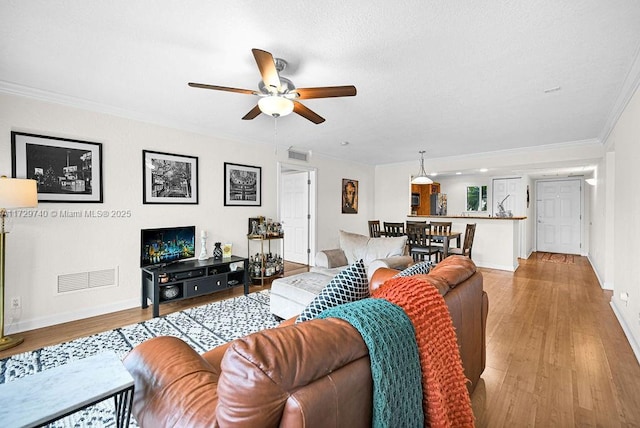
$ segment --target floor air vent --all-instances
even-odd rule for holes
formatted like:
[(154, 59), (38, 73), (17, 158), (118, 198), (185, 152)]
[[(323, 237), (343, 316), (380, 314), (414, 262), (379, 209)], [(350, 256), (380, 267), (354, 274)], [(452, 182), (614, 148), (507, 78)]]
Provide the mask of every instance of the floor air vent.
[(117, 269), (105, 269), (107, 270), (102, 270), (59, 275), (58, 278), (58, 293), (61, 293), (86, 289), (104, 287), (117, 285)]
[(306, 152), (300, 152), (292, 150), (288, 150), (288, 158), (290, 159), (294, 159), (304, 161), (306, 162), (308, 157), (308, 153)]

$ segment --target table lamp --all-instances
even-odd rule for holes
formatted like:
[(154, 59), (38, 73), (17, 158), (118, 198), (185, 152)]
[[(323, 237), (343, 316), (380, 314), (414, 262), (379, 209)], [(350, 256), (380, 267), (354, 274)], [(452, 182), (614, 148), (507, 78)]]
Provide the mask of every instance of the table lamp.
[(13, 347), (23, 342), (23, 338), (19, 337), (4, 336), (4, 311), (5, 289), (5, 236), (9, 232), (5, 230), (5, 219), (7, 215), (7, 209), (37, 207), (37, 184), (35, 180), (10, 178), (3, 176), (0, 179), (0, 351)]

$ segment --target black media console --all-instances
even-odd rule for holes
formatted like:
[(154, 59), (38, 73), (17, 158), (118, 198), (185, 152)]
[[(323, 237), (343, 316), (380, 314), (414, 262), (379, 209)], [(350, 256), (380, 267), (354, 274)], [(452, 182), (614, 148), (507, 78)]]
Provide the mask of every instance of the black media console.
[(153, 306), (153, 317), (159, 317), (159, 305), (165, 302), (174, 301), (212, 293), (233, 287), (243, 285), (245, 295), (249, 293), (248, 258), (233, 256), (215, 262), (212, 257), (205, 261), (191, 260), (179, 262), (162, 267), (142, 267), (142, 308), (147, 308), (150, 301)]

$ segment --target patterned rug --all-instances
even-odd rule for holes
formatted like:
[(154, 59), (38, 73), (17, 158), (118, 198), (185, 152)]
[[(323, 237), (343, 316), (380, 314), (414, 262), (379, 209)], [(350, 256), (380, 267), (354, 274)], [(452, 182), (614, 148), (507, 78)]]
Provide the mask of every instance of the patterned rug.
[[(271, 314), (269, 308), (269, 290), (264, 290), (244, 296), (239, 296), (155, 318), (150, 320), (67, 342), (12, 356), (0, 361), (0, 383), (7, 383), (19, 378), (109, 350), (113, 351), (122, 358), (135, 346), (152, 337), (166, 335), (179, 337), (187, 342), (196, 352), (202, 353), (218, 345), (260, 330), (275, 327), (278, 323)], [(115, 425), (113, 400), (107, 400), (54, 423), (49, 427), (110, 427)], [(139, 426), (133, 420), (131, 426)]]
[(574, 255), (569, 254), (547, 253), (537, 253), (537, 260), (555, 263), (564, 264), (575, 264)]

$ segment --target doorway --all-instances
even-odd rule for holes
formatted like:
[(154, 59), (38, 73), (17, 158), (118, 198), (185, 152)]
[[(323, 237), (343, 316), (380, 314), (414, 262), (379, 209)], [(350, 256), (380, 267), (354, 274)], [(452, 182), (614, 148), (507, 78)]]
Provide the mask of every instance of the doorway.
[(313, 266), (315, 262), (315, 228), (316, 209), (315, 205), (316, 185), (316, 169), (293, 164), (279, 163), (278, 174), (279, 189), (278, 206), (279, 219), (282, 223), (285, 236), (285, 243), (284, 254), (287, 261)]
[(582, 213), (583, 209), (582, 198), (582, 179), (565, 179), (567, 180), (536, 181), (536, 250), (540, 252), (546, 252), (570, 254), (581, 254), (582, 222)]

